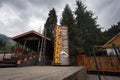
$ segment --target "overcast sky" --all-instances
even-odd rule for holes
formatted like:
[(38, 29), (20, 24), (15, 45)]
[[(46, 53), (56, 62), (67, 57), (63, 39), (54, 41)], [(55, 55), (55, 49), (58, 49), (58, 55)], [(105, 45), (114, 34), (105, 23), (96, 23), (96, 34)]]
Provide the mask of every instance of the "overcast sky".
[[(66, 4), (69, 4), (72, 10), (74, 11), (75, 7), (76, 7), (75, 2), (77, 0), (0, 0), (0, 33), (4, 34), (10, 37), (12, 37), (14, 36), (30, 30), (33, 30), (38, 31), (43, 28), (44, 24), (45, 23), (48, 16), (49, 11), (53, 8), (55, 8), (58, 18), (58, 24), (61, 17), (61, 14)], [(98, 16), (98, 18), (97, 22), (100, 26), (101, 27), (105, 28), (103, 29), (108, 29), (111, 25), (116, 24), (119, 20), (120, 22), (120, 0), (82, 0), (86, 5), (88, 10), (92, 10), (95, 14), (95, 16)]]

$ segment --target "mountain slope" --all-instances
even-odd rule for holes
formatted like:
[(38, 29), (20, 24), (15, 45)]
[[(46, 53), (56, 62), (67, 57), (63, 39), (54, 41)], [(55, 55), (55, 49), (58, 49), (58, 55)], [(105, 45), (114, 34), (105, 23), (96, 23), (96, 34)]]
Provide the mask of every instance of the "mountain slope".
[(7, 36), (3, 34), (0, 34), (0, 40), (6, 43), (6, 46), (10, 46), (15, 45), (16, 42), (11, 39)]

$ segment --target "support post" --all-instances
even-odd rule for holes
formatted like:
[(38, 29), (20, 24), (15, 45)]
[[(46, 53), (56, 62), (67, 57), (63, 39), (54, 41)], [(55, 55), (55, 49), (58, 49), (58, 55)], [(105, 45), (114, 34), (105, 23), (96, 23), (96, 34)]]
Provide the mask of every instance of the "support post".
[(23, 48), (24, 46), (25, 48), (27, 40), (25, 40)]
[(40, 39), (38, 42), (38, 47), (37, 51), (39, 52), (40, 44)]
[(44, 38), (42, 38), (40, 47), (40, 51), (38, 52), (40, 52), (39, 61), (41, 61), (41, 65), (43, 65), (43, 61), (44, 63), (43, 58), (43, 48)]
[[(46, 63), (46, 56), (45, 58), (46, 54), (45, 55), (46, 47), (46, 39), (44, 37), (43, 49), (44, 62), (44, 66)], [(47, 31), (46, 33), (46, 29), (44, 29), (44, 35), (46, 38)]]
[(119, 57), (120, 55), (120, 48), (117, 48), (119, 53)]
[(112, 44), (113, 48), (115, 52), (119, 62), (120, 62), (120, 58), (118, 54), (117, 47), (116, 49), (115, 44)]

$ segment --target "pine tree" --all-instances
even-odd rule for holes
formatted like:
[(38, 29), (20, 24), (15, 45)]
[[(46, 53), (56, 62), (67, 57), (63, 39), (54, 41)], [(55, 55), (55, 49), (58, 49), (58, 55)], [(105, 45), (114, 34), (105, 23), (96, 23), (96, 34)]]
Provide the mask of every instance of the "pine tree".
[[(96, 45), (97, 45), (101, 42), (101, 38), (102, 38), (100, 29), (97, 28), (98, 26), (96, 22), (96, 19), (98, 18), (93, 18), (93, 13), (92, 11), (88, 11), (86, 10), (86, 6), (81, 2), (83, 1), (76, 1), (76, 3), (77, 7), (75, 12), (76, 18), (75, 17), (76, 24), (76, 28), (78, 36), (76, 37), (80, 37), (78, 44), (79, 43), (80, 45), (78, 47), (83, 49), (81, 50), (87, 54), (93, 53), (92, 52), (92, 50), (91, 52), (93, 46)], [(82, 40), (82, 44), (80, 43)]]
[(74, 25), (74, 18), (71, 10), (69, 6), (70, 5), (66, 5), (62, 14), (61, 25), (67, 25), (69, 27), (67, 28), (72, 28)]
[(75, 21), (76, 25), (76, 31), (75, 29), (76, 33), (76, 38), (75, 36), (76, 40), (75, 38), (76, 42), (75, 40), (77, 47), (77, 51), (75, 52), (79, 53), (83, 53), (84, 51), (84, 45), (85, 43), (84, 36), (83, 36), (86, 31), (87, 33), (87, 29), (85, 32), (85, 26), (86, 28), (85, 23), (85, 14), (86, 8), (81, 1), (79, 2), (80, 1), (76, 1), (76, 2), (77, 7), (75, 12), (76, 18), (75, 19), (76, 23)]
[[(62, 13), (62, 17), (61, 22), (60, 22), (62, 26), (64, 26), (68, 27), (68, 31), (69, 41), (69, 50), (70, 60), (74, 58), (72, 57), (76, 55), (75, 52), (76, 47), (75, 44), (73, 36), (76, 36), (74, 35), (75, 33), (75, 29), (74, 31), (75, 27), (75, 23), (73, 15), (71, 10), (69, 6), (70, 5), (66, 5), (63, 12)], [(72, 63), (72, 62), (71, 61), (71, 63)]]
[(105, 30), (104, 35), (106, 38), (105, 42), (106, 42), (112, 38), (120, 32), (120, 23), (119, 21), (116, 25), (112, 25), (111, 28), (109, 28), (106, 32)]
[(68, 27), (68, 32), (70, 45), (70, 50), (71, 48), (70, 52), (73, 51), (71, 45), (72, 47), (71, 41), (73, 41), (74, 31), (75, 26), (74, 22), (74, 18), (71, 10), (69, 6), (70, 5), (66, 5), (62, 14), (61, 25), (64, 25)]
[(47, 37), (51, 38), (51, 41), (54, 42), (54, 33), (55, 27), (57, 23), (57, 17), (55, 9), (53, 7), (53, 9), (49, 11), (49, 17), (48, 17), (46, 22), (44, 26), (46, 35)]

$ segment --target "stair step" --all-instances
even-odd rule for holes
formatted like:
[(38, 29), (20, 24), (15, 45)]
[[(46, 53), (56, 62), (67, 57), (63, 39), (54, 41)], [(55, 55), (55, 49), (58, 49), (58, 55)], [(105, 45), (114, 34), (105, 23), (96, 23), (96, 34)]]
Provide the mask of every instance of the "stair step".
[(0, 68), (3, 67), (16, 67), (18, 65), (16, 64), (0, 64)]
[(0, 61), (0, 64), (16, 64), (18, 62), (16, 61)]

